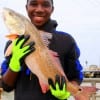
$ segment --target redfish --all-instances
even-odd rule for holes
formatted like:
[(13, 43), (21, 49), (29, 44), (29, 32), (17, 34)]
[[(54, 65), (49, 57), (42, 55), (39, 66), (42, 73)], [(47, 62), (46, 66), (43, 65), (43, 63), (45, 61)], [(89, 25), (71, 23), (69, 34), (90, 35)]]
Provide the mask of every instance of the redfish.
[[(3, 15), (4, 21), (9, 30), (11, 34), (9, 34), (6, 36), (10, 38), (8, 39), (12, 39), (12, 41), (16, 38), (17, 38), (18, 35), (22, 35), (22, 34), (26, 35), (30, 35), (30, 38), (25, 45), (27, 45), (29, 42), (34, 41), (35, 43), (35, 48), (37, 49), (25, 58), (25, 62), (28, 67), (31, 71), (33, 73), (38, 77), (42, 92), (45, 93), (49, 90), (48, 78), (52, 78), (54, 82), (55, 81), (55, 77), (56, 75), (65, 76), (67, 85), (66, 88), (75, 98), (77, 100), (89, 100), (91, 94), (96, 92), (97, 90), (97, 88), (93, 87), (83, 87), (74, 85), (70, 82), (68, 81), (67, 77), (64, 72), (60, 63), (59, 59), (55, 56), (56, 54), (56, 53), (48, 49), (48, 48), (43, 41), (40, 34), (43, 34), (47, 32), (40, 31), (31, 23), (29, 19), (22, 15), (17, 12), (13, 11), (13, 10), (8, 8), (4, 8), (3, 11)], [(9, 56), (12, 52), (12, 43), (7, 49), (5, 53), (5, 56)]]

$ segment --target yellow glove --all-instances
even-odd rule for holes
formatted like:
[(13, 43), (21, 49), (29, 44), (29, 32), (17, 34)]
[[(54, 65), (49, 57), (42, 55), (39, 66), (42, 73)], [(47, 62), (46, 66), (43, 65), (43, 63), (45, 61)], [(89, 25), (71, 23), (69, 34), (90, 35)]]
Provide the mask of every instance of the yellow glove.
[[(50, 86), (50, 90), (51, 94), (60, 100), (64, 100), (69, 98), (70, 96), (70, 91), (69, 93), (66, 89), (66, 84), (65, 77), (63, 76), (59, 77), (61, 76), (56, 75), (55, 80), (55, 85), (52, 80), (53, 79), (50, 79), (49, 77), (48, 82)], [(60, 80), (60, 78), (61, 78), (61, 79)]]
[(17, 72), (19, 72), (21, 68), (20, 61), (21, 59), (25, 57), (30, 53), (35, 50), (34, 46), (33, 48), (34, 42), (32, 42), (28, 45), (23, 47), (24, 43), (29, 39), (29, 36), (25, 36), (23, 35), (21, 36), (15, 40), (13, 41), (12, 46), (13, 44), (12, 51), (12, 56), (10, 60), (9, 67), (12, 71)]

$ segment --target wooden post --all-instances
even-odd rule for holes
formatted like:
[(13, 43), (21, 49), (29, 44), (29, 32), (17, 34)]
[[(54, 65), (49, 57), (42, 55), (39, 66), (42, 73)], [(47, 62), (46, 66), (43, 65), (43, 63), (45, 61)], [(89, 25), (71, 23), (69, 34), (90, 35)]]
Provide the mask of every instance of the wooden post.
[(1, 95), (3, 91), (2, 87), (1, 89), (0, 87), (0, 100), (2, 100)]

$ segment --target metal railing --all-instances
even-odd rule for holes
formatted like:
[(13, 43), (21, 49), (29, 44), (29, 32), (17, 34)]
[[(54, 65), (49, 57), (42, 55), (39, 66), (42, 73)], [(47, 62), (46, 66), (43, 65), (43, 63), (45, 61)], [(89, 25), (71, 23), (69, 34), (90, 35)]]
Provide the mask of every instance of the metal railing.
[[(84, 78), (83, 83), (83, 84), (86, 83), (90, 83), (92, 85), (90, 86), (94, 86), (97, 87), (97, 83), (99, 83), (100, 85), (100, 78)], [(96, 100), (97, 97), (100, 97), (100, 92), (97, 96), (97, 94), (93, 94), (91, 98), (93, 99), (91, 100)]]

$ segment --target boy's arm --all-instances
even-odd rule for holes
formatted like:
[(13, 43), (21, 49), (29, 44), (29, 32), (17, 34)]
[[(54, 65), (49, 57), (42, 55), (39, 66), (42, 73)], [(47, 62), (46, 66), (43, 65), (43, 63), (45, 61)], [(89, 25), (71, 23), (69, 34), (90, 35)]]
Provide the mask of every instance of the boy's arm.
[(24, 58), (23, 57), (27, 56), (28, 54), (35, 50), (33, 46), (35, 44), (31, 43), (28, 45), (23, 47), (23, 44), (29, 39), (29, 35), (28, 37), (26, 36), (22, 36), (17, 39), (13, 41), (12, 54), (11, 59), (10, 57), (9, 63), (6, 63), (6, 66), (9, 66), (6, 71), (2, 76), (2, 85), (4, 90), (10, 91), (12, 87), (13, 88), (14, 87), (17, 77), (21, 69), (21, 67), (20, 60)]

